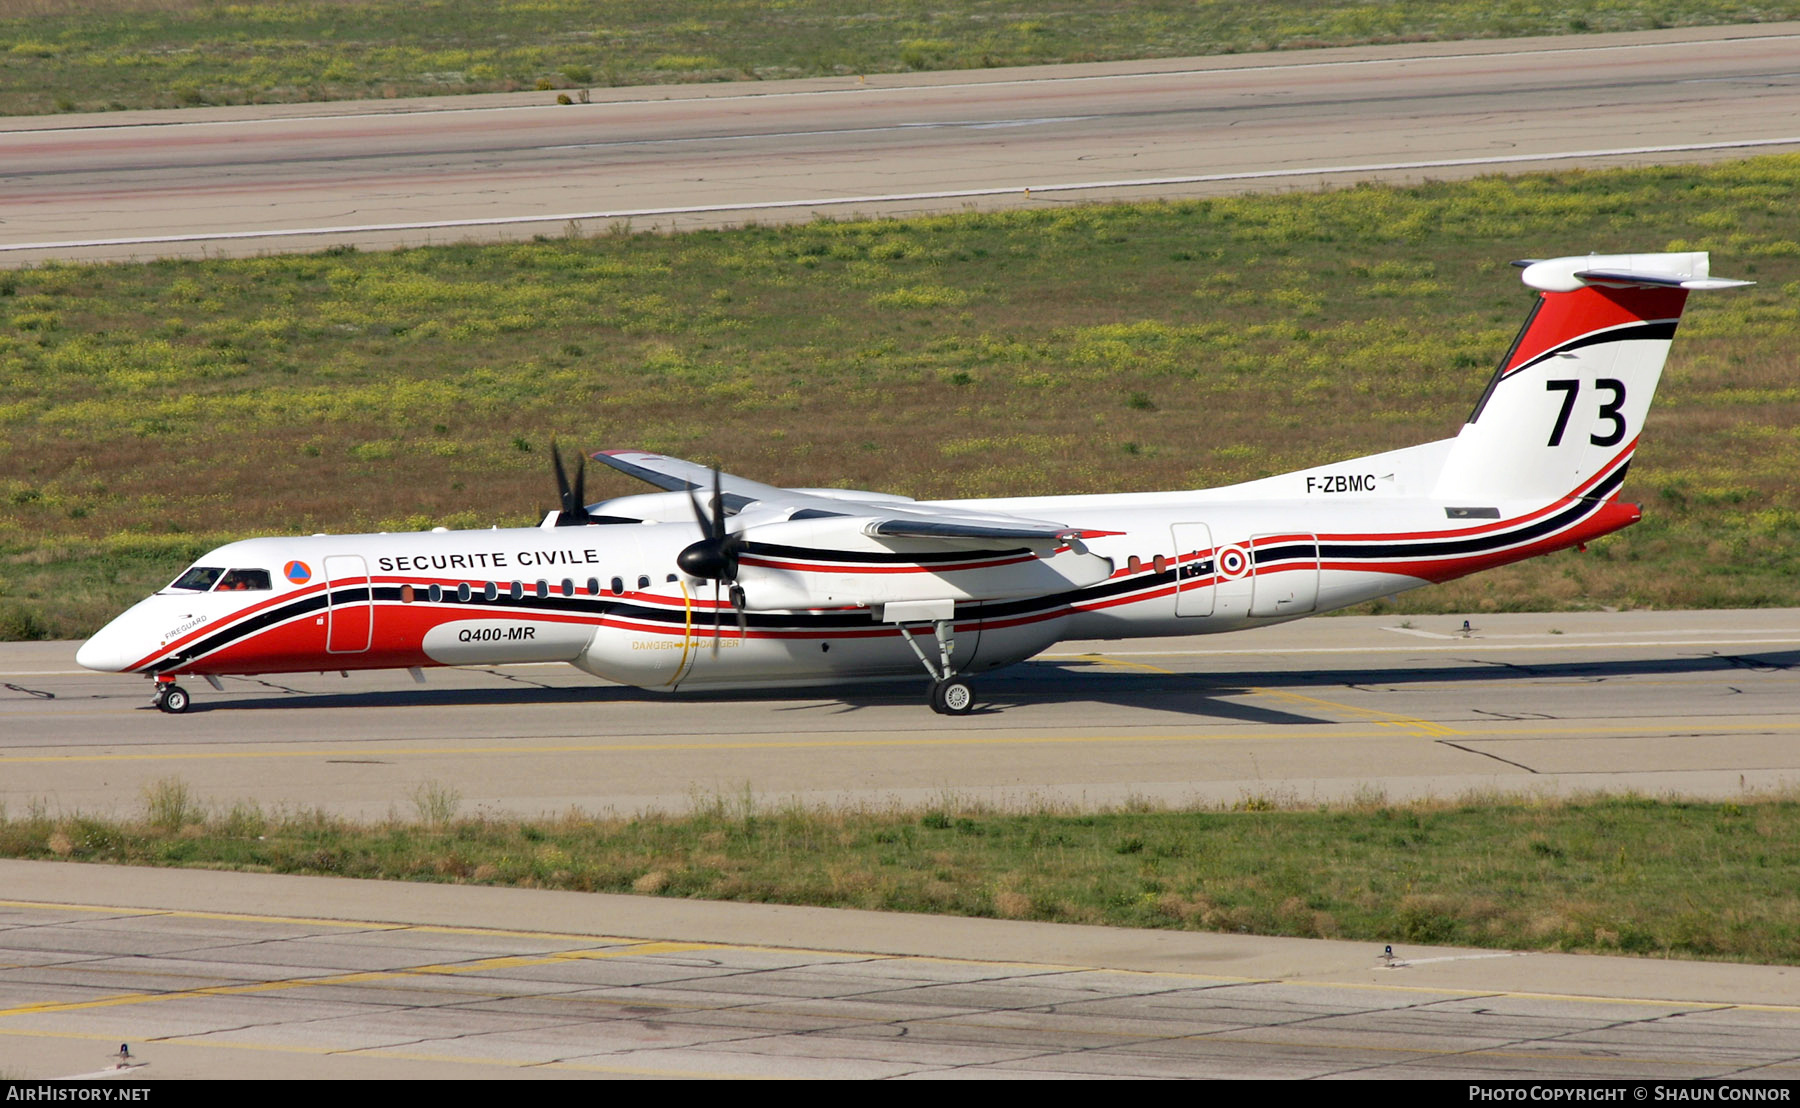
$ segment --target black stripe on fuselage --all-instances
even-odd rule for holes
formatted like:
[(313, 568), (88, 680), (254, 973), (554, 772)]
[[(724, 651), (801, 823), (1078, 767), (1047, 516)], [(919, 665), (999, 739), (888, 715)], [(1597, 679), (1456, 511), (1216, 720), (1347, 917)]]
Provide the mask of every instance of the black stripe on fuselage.
[[(1473, 554), (1514, 546), (1570, 526), (1595, 510), (1622, 481), (1628, 465), (1622, 465), (1594, 488), (1592, 496), (1579, 500), (1560, 513), (1514, 529), (1477, 536), (1393, 542), (1334, 542), (1285, 544), (1253, 550), (1256, 566), (1265, 567), (1292, 560), (1315, 564), (1320, 557), (1336, 561), (1415, 559)], [(461, 602), (452, 591), (435, 603), (420, 598), (413, 603), (467, 609), (471, 617), (487, 611), (494, 618), (505, 618), (504, 610), (627, 619), (677, 628), (692, 624), (709, 629), (731, 629), (739, 618), (731, 608), (689, 607), (684, 603), (649, 605), (618, 598), (528, 596), (515, 600), (502, 593), (491, 601), (478, 593)], [(1154, 573), (1113, 578), (1095, 585), (1013, 600), (966, 605), (957, 614), (958, 621), (1008, 619), (1155, 590), (1214, 574), (1213, 558), (1203, 557)], [(178, 668), (267, 628), (326, 608), (325, 594), (316, 593), (247, 617), (143, 668), (146, 673), (158, 673)], [(865, 630), (883, 627), (866, 608), (845, 610), (773, 613), (745, 612), (746, 627), (764, 630)], [(332, 606), (367, 602), (371, 588), (358, 584), (331, 591)], [(377, 584), (372, 591), (375, 602), (400, 603), (401, 586)]]
[(218, 632), (213, 633), (146, 667), (144, 672), (159, 673), (179, 666), (229, 645), (239, 639), (270, 627), (326, 608), (326, 595), (322, 591), (262, 611)]
[(1332, 560), (1355, 559), (1433, 558), (1482, 553), (1527, 542), (1569, 527), (1591, 514), (1606, 500), (1608, 492), (1622, 483), (1626, 466), (1622, 466), (1595, 487), (1593, 496), (1577, 500), (1563, 511), (1511, 530), (1461, 539), (1440, 539), (1410, 542), (1321, 543), (1321, 557)]

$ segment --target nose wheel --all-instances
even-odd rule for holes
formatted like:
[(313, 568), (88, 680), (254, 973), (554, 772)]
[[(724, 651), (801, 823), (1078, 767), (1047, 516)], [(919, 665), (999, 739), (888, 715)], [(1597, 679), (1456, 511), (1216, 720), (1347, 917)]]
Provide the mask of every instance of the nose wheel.
[(152, 702), (155, 707), (166, 713), (179, 714), (187, 711), (191, 703), (190, 695), (178, 685), (171, 683), (158, 685)]

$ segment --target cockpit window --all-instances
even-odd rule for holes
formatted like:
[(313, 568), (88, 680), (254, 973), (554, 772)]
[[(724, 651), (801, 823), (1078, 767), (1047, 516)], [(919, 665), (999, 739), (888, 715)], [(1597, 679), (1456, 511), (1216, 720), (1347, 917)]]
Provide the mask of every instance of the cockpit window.
[(271, 587), (271, 577), (269, 571), (261, 569), (232, 569), (224, 575), (217, 587), (217, 591), (268, 591)]
[(170, 588), (202, 592), (210, 589), (224, 572), (223, 568), (193, 566), (171, 584)]

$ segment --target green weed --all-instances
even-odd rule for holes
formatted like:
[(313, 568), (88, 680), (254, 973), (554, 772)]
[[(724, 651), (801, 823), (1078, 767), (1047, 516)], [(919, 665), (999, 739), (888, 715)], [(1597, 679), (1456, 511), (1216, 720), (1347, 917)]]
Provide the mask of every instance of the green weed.
[(164, 782), (159, 801), (137, 822), (31, 813), (0, 820), (0, 855), (708, 898), (1127, 926), (1346, 938), (1375, 943), (1445, 943), (1513, 949), (1578, 950), (1800, 964), (1800, 907), (1790, 877), (1800, 859), (1800, 805), (1790, 797), (1747, 797), (1720, 803), (1625, 797), (1550, 801), (1496, 795), (1407, 804), (1368, 794), (1342, 806), (1295, 805), (1270, 797), (1247, 798), (1237, 811), (1161, 809), (1139, 803), (1115, 811), (1001, 810), (947, 800), (928, 809), (812, 809), (791, 805), (758, 813), (736, 795), (704, 798), (689, 815), (596, 818), (577, 811), (533, 820), (455, 817), (458, 799), (443, 788), (415, 795), (421, 821), (356, 824), (312, 811), (264, 811), (246, 803), (209, 818), (184, 786)]

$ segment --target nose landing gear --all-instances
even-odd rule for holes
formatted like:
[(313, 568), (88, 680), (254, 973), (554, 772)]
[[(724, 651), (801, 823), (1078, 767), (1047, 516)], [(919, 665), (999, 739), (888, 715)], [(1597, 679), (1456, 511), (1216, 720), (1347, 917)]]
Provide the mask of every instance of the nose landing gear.
[(152, 701), (153, 706), (162, 711), (173, 714), (179, 714), (187, 711), (191, 703), (190, 695), (170, 678), (158, 678)]

